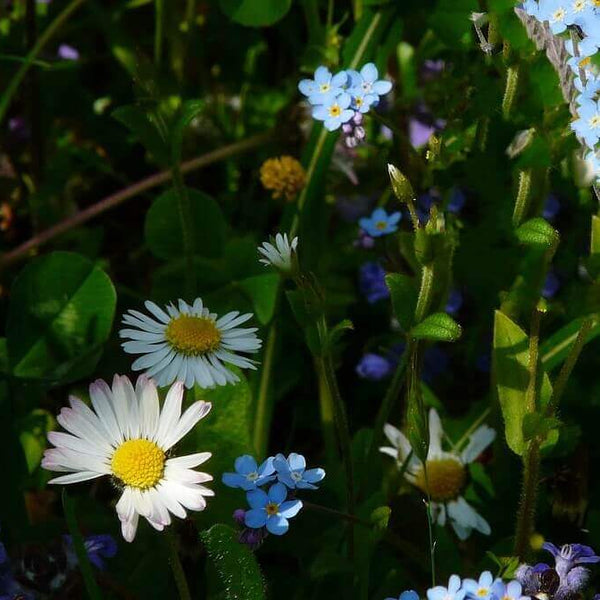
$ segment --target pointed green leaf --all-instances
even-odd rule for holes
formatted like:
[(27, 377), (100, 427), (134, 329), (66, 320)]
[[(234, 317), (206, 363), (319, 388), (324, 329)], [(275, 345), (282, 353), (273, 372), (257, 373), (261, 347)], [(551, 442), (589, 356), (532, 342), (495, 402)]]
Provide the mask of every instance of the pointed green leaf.
[[(508, 445), (515, 454), (522, 455), (526, 445), (523, 433), (523, 426), (524, 418), (527, 413), (526, 400), (526, 392), (529, 382), (528, 359), (529, 340), (524, 331), (509, 318), (500, 311), (495, 311), (494, 346), (493, 356), (498, 395), (505, 424), (505, 436)], [(551, 395), (552, 389), (548, 375), (544, 372), (542, 379), (542, 388), (540, 394), (542, 407)]]
[(411, 330), (411, 336), (416, 339), (425, 339), (438, 341), (453, 342), (460, 338), (462, 331), (461, 327), (446, 313), (436, 313), (429, 316)]
[(413, 279), (403, 274), (397, 273), (391, 273), (386, 275), (385, 280), (390, 293), (393, 310), (396, 318), (405, 332), (409, 331), (413, 321), (415, 308), (417, 301), (417, 291), (415, 287)]
[(285, 16), (291, 7), (291, 0), (219, 0), (219, 4), (221, 9), (230, 19), (242, 25), (253, 27), (260, 27), (272, 25)]
[(559, 234), (544, 218), (534, 218), (522, 224), (515, 232), (518, 240), (522, 243), (528, 245), (541, 248), (555, 248), (559, 241)]
[(278, 274), (274, 273), (268, 273), (246, 278), (238, 283), (239, 286), (250, 299), (253, 305), (256, 316), (261, 324), (267, 324), (273, 317), (279, 286), (280, 279)]
[[(577, 338), (582, 325), (587, 317), (581, 317), (575, 319), (552, 335), (540, 345), (540, 353), (542, 364), (547, 371), (551, 371), (565, 360)], [(600, 335), (600, 320), (596, 317), (590, 329), (586, 338), (586, 343), (588, 343)]]
[(195, 117), (202, 111), (205, 106), (205, 102), (200, 100), (187, 100), (182, 106), (173, 128), (171, 142), (171, 155), (173, 163), (180, 163), (181, 157), (183, 138), (186, 130)]

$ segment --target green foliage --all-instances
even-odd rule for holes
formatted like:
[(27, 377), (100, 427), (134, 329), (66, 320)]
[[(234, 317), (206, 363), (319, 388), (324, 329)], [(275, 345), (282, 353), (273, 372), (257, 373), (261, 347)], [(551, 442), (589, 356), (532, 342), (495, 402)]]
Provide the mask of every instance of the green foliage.
[[(158, 257), (166, 260), (179, 258), (183, 253), (183, 228), (177, 208), (177, 198), (175, 190), (171, 189), (161, 194), (154, 202), (147, 213), (144, 228), (146, 241), (152, 252)], [(214, 258), (221, 256), (224, 251), (226, 224), (219, 206), (215, 200), (202, 192), (189, 188), (187, 192), (190, 203), (192, 221), (191, 225), (195, 233), (194, 240), (195, 244), (194, 253), (205, 257)]]
[(260, 27), (272, 25), (284, 17), (291, 7), (291, 0), (219, 0), (219, 4), (224, 13), (232, 20), (242, 25), (254, 27)]
[(226, 525), (218, 524), (200, 533), (200, 538), (206, 547), (210, 558), (216, 567), (225, 590), (225, 599), (230, 600), (262, 600), (266, 599), (263, 577), (254, 554), (244, 545), (239, 543), (236, 532)]
[(462, 331), (461, 327), (446, 313), (435, 313), (427, 317), (413, 328), (409, 334), (416, 339), (423, 339), (436, 341), (453, 342), (460, 338)]
[(516, 229), (516, 234), (517, 238), (521, 243), (544, 249), (552, 249), (556, 247), (559, 242), (559, 236), (557, 231), (543, 218), (534, 218), (524, 223)]
[[(518, 455), (522, 455), (526, 446), (526, 438), (524, 434), (524, 420), (528, 412), (526, 398), (526, 392), (530, 381), (529, 369), (529, 343), (527, 334), (516, 324), (500, 311), (496, 311), (494, 329), (494, 371), (497, 383), (497, 391), (504, 420), (506, 441), (510, 449)], [(544, 372), (541, 379), (540, 399), (542, 407), (550, 399), (552, 389), (548, 375)]]
[(414, 319), (414, 313), (417, 301), (417, 291), (415, 287), (413, 279), (403, 274), (397, 273), (391, 273), (386, 276), (385, 280), (390, 293), (394, 313), (404, 331), (409, 331)]
[(253, 305), (255, 314), (261, 324), (267, 324), (272, 318), (275, 311), (276, 303), (279, 291), (279, 287), (280, 279), (278, 274), (274, 273), (265, 273), (267, 274), (253, 276), (240, 281), (238, 284), (240, 288), (250, 299)]
[(11, 289), (11, 298), (7, 326), (7, 340), (9, 367), (13, 375), (20, 378), (41, 379), (50, 382), (75, 380), (91, 374), (102, 352), (102, 346), (109, 336), (112, 326), (116, 302), (115, 290), (109, 278), (101, 268), (85, 257), (68, 252), (55, 252), (30, 262), (16, 278)]

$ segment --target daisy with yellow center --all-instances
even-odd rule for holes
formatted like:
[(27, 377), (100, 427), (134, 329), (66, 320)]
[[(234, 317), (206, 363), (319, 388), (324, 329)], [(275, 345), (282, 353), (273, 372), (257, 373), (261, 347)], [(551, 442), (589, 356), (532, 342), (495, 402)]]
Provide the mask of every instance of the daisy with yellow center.
[(206, 498), (215, 493), (201, 484), (212, 480), (212, 475), (192, 470), (210, 458), (210, 451), (179, 457), (167, 457), (170, 451), (211, 409), (211, 403), (196, 401), (181, 415), (184, 386), (179, 381), (170, 388), (161, 412), (156, 384), (144, 374), (138, 378), (135, 389), (127, 377), (115, 375), (111, 389), (106, 382), (99, 380), (90, 385), (90, 397), (93, 409), (76, 397), (70, 396), (70, 407), (63, 408), (57, 418), (58, 423), (68, 432), (49, 432), (48, 439), (55, 447), (45, 451), (42, 465), (44, 469), (68, 473), (50, 480), (50, 484), (70, 484), (93, 479), (106, 475), (111, 476), (123, 492), (116, 506), (124, 539), (130, 542), (134, 539), (140, 515), (160, 532), (171, 523), (171, 514), (183, 519), (187, 510), (200, 511), (206, 507)]
[(444, 436), (438, 412), (431, 408), (429, 415), (429, 432), (430, 440), (425, 469), (422, 462), (416, 457), (406, 436), (396, 428), (389, 424), (384, 425), (384, 433), (393, 446), (381, 447), (380, 451), (396, 460), (399, 468), (402, 469), (406, 460), (405, 478), (413, 485), (426, 494), (428, 490), (431, 500), (431, 507), (434, 520), (441, 526), (449, 522), (460, 539), (466, 539), (474, 529), (488, 535), (490, 531), (489, 524), (467, 502), (462, 495), (467, 483), (467, 465), (476, 460), (483, 450), (489, 446), (495, 438), (495, 431), (484, 424), (471, 434), (465, 448), (461, 452), (455, 448), (451, 451), (444, 451), (441, 444)]
[(237, 353), (255, 353), (261, 348), (261, 341), (256, 335), (257, 328), (243, 328), (237, 327), (253, 317), (251, 313), (241, 315), (236, 311), (228, 313), (220, 318), (203, 305), (202, 299), (197, 298), (191, 306), (179, 299), (178, 307), (170, 303), (164, 310), (149, 300), (144, 305), (151, 314), (147, 315), (135, 310), (128, 311), (123, 317), (123, 323), (129, 327), (119, 331), (120, 337), (127, 340), (121, 345), (127, 353), (142, 354), (132, 365), (133, 371), (146, 370), (147, 375), (155, 378), (159, 387), (169, 385), (176, 380), (182, 381), (189, 389), (195, 384), (208, 388), (237, 382), (240, 378), (227, 368), (224, 362), (243, 368), (256, 369), (256, 362)]

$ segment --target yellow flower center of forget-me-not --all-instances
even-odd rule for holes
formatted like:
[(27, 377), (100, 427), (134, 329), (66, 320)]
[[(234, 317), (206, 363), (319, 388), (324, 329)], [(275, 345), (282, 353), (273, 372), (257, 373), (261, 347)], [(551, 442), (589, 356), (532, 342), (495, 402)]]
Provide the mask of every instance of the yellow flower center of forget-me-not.
[(578, 12), (583, 11), (586, 5), (586, 0), (575, 0), (573, 4), (573, 11)]
[(560, 7), (552, 14), (552, 22), (560, 22), (564, 20), (566, 16), (566, 12), (564, 8)]
[(217, 349), (221, 341), (221, 335), (215, 323), (212, 319), (182, 314), (170, 322), (167, 327), (165, 333), (166, 338), (169, 343), (174, 349), (183, 354), (193, 356), (198, 356)]
[(341, 107), (337, 104), (333, 104), (329, 109), (329, 113), (331, 117), (336, 117), (340, 116), (341, 112)]
[(444, 502), (454, 499), (459, 496), (466, 482), (466, 472), (465, 468), (458, 460), (452, 459), (436, 459), (434, 460), (428, 460), (426, 464), (427, 470), (427, 481), (425, 477), (425, 472), (422, 468), (416, 475), (415, 485), (424, 492), (427, 493), (427, 482), (429, 487), (429, 493), (433, 501), (440, 502)]
[(381, 231), (385, 230), (387, 226), (387, 222), (385, 221), (379, 221), (375, 223), (375, 227), (376, 229)]
[(590, 119), (589, 120), (589, 126), (594, 129), (600, 127), (600, 115), (595, 115)]
[(320, 87), (320, 91), (321, 93), (325, 93), (329, 91), (330, 89), (330, 85), (328, 84), (321, 84)]
[(279, 510), (279, 505), (275, 503), (268, 503), (265, 507), (266, 513), (270, 516), (278, 514)]
[(111, 468), (114, 476), (121, 480), (126, 485), (144, 490), (155, 486), (161, 480), (164, 471), (165, 455), (164, 451), (153, 442), (146, 439), (132, 439), (126, 441), (117, 448), (113, 454), (111, 461)]

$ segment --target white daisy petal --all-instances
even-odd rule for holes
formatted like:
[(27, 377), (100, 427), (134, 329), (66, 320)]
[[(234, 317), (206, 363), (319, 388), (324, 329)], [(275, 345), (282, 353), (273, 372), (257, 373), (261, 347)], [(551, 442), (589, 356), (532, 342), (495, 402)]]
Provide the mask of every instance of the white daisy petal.
[(159, 419), (159, 423), (154, 440), (164, 450), (168, 449), (164, 444), (173, 428), (176, 426), (180, 418), (184, 387), (182, 382), (176, 382), (169, 390)]
[(166, 438), (161, 445), (165, 451), (169, 449), (181, 439), (203, 418), (209, 413), (212, 407), (211, 403), (201, 401), (197, 401), (188, 408), (181, 417), (175, 427), (168, 431)]
[(482, 452), (493, 442), (496, 436), (495, 430), (486, 425), (482, 425), (472, 434), (467, 445), (461, 454), (462, 461), (465, 463), (470, 463), (477, 459)]
[(47, 483), (52, 484), (68, 484), (77, 483), (97, 478), (101, 476), (101, 474), (96, 472), (86, 471), (78, 471), (80, 472), (73, 473), (55, 478), (52, 479)]
[(442, 453), (442, 447), (443, 431), (440, 418), (437, 412), (434, 408), (431, 408), (429, 414), (429, 449), (427, 458), (428, 460), (434, 458)]

